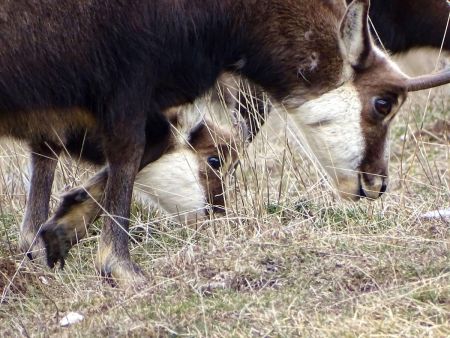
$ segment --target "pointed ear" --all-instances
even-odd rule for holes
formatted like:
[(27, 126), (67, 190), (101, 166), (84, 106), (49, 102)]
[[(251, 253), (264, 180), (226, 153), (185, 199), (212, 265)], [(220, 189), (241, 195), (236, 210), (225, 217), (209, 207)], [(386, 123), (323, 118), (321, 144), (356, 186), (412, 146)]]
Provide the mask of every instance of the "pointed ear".
[(246, 84), (239, 94), (236, 106), (233, 112), (235, 117), (236, 126), (240, 127), (241, 134), (246, 142), (251, 142), (264, 124), (270, 112), (271, 108), (267, 98), (262, 90), (262, 89), (251, 84)]
[(206, 108), (204, 106), (204, 99), (199, 99), (194, 103), (172, 108), (166, 111), (165, 115), (168, 119), (172, 125), (173, 129), (172, 130), (173, 134), (178, 141), (182, 144), (190, 141), (191, 135), (196, 133), (205, 126), (204, 119), (204, 113)]
[(370, 4), (370, 0), (354, 0), (348, 7), (341, 24), (340, 31), (340, 36), (341, 46), (343, 50), (344, 56), (353, 67), (357, 69), (362, 69), (366, 68), (370, 65), (372, 57), (373, 45), (372, 39), (369, 31), (368, 16)]
[(244, 142), (251, 142), (259, 131), (264, 123), (271, 109), (267, 98), (262, 89), (238, 77), (228, 74), (223, 74), (220, 79), (217, 89), (218, 95), (224, 100), (233, 125)]

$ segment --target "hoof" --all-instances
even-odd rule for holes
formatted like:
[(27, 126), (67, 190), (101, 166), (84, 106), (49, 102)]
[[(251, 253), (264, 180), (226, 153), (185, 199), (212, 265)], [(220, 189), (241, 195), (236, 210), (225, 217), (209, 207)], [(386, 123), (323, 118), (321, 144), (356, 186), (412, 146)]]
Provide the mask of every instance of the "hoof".
[(96, 265), (97, 269), (106, 282), (115, 287), (130, 291), (136, 291), (143, 290), (148, 284), (148, 279), (138, 265), (130, 260), (128, 260), (109, 258), (104, 263), (97, 262)]
[(45, 226), (40, 232), (40, 236), (44, 244), (46, 253), (47, 265), (52, 268), (59, 262), (62, 269), (65, 263), (65, 259), (67, 256), (70, 249), (73, 245), (70, 237), (64, 229), (63, 227), (53, 227), (49, 226)]
[(45, 246), (48, 267), (53, 268), (59, 262), (62, 269), (64, 266), (65, 260), (70, 250), (78, 241), (86, 236), (88, 227), (96, 218), (99, 212), (96, 204), (90, 199), (88, 194), (84, 189), (78, 188), (69, 192), (64, 195), (60, 206), (53, 217), (44, 224), (39, 234)]

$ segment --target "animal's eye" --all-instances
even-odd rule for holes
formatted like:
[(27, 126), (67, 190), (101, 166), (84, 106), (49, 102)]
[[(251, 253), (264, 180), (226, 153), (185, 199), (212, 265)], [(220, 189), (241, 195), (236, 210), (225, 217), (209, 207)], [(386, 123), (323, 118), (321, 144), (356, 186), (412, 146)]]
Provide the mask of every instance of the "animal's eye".
[(383, 116), (383, 117), (389, 115), (391, 112), (393, 107), (393, 103), (391, 99), (389, 98), (376, 98), (374, 102), (374, 107), (377, 113)]
[(220, 169), (220, 168), (222, 164), (220, 158), (216, 156), (209, 156), (207, 160), (208, 163), (211, 167), (212, 168), (216, 170)]

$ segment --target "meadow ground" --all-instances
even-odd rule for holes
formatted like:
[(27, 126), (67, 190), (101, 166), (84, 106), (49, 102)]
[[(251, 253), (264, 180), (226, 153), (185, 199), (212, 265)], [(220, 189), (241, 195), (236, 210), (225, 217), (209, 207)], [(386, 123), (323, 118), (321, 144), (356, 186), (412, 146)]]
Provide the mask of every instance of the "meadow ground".
[[(323, 176), (306, 154), (293, 134), (295, 130), (280, 112), (275, 112), (273, 119), (243, 157), (243, 163), (234, 180), (229, 183), (229, 215), (202, 222), (190, 228), (177, 225), (160, 212), (134, 204), (132, 215), (132, 256), (150, 276), (147, 288), (135, 293), (125, 293), (104, 283), (93, 269), (100, 223), (96, 224), (90, 236), (72, 250), (64, 270), (51, 271), (28, 263), (17, 251), (18, 227), (23, 213), (27, 180), (26, 151), (20, 144), (2, 141), (0, 155), (0, 290), (3, 302), (0, 306), (0, 336), (148, 336), (269, 337), (276, 336), (343, 337), (369, 336), (450, 337), (450, 220), (442, 218), (426, 219), (421, 215), (432, 210), (450, 208), (450, 127), (443, 122), (450, 119), (448, 91), (433, 91), (413, 96), (403, 107), (391, 130), (391, 186), (384, 198), (378, 201), (344, 202), (335, 197)], [(53, 204), (57, 202), (57, 193), (67, 185), (73, 186), (93, 172), (94, 168), (78, 166), (75, 161), (66, 160), (59, 166)], [(84, 320), (68, 328), (61, 327), (58, 321), (70, 311), (82, 313)], [(433, 64), (434, 58), (427, 55), (427, 64)]]

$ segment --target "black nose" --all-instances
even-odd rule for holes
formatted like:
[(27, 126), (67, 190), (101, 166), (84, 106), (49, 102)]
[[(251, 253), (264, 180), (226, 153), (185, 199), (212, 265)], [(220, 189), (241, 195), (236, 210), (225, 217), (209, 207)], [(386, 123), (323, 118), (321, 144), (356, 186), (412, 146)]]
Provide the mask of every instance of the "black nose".
[(359, 186), (359, 191), (358, 193), (359, 197), (363, 198), (367, 197), (367, 196), (362, 186), (362, 184), (360, 181)]
[(387, 185), (386, 180), (383, 180), (383, 182), (380, 190), (379, 197), (380, 197), (385, 193), (387, 189)]

